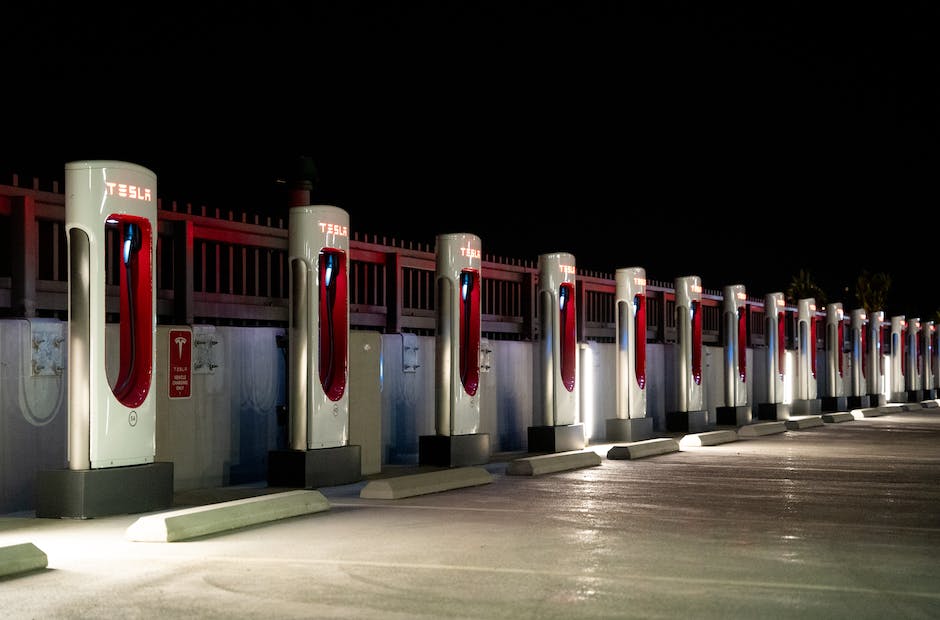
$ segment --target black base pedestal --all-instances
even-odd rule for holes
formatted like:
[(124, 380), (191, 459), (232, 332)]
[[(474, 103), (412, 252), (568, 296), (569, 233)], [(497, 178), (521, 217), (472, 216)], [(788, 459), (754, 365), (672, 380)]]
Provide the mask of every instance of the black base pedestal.
[(923, 400), (932, 400), (937, 398), (937, 389), (933, 388), (923, 390)]
[(789, 404), (777, 403), (758, 403), (757, 419), (773, 421), (776, 420), (788, 420), (790, 417), (791, 409)]
[(886, 405), (886, 396), (882, 393), (877, 394), (868, 394), (869, 400), (869, 407), (880, 407)]
[(868, 395), (863, 395), (861, 396), (851, 396), (847, 397), (847, 405), (849, 409), (861, 409), (870, 407), (870, 403)]
[(836, 397), (823, 397), (821, 401), (821, 412), (842, 412), (848, 410), (847, 400), (847, 396), (838, 396)]
[(85, 519), (114, 515), (150, 512), (171, 507), (173, 503), (173, 462), (156, 462), (142, 465), (98, 469), (76, 470), (67, 469), (38, 471), (37, 478), (36, 516), (40, 518), (66, 518)]
[(701, 410), (700, 411), (680, 412), (666, 412), (666, 427), (669, 432), (677, 432), (696, 433), (706, 431), (708, 426), (707, 419), (707, 411)]
[(893, 392), (891, 396), (891, 402), (900, 403), (904, 403), (909, 401), (907, 399), (909, 394), (905, 391), (900, 391), (898, 392)]
[(645, 418), (620, 419), (622, 418), (610, 418), (606, 419), (605, 440), (608, 442), (630, 442), (641, 441), (652, 438), (653, 432), (653, 418), (643, 417)]
[(361, 447), (357, 445), (301, 450), (275, 450), (268, 453), (267, 483), (269, 487), (314, 488), (343, 485), (361, 481)]
[(553, 453), (580, 450), (584, 448), (585, 444), (583, 424), (573, 424), (571, 425), (529, 427), (527, 435), (528, 441), (528, 452), (542, 452)]
[(918, 403), (924, 400), (923, 394), (923, 390), (908, 390), (907, 393), (907, 397), (906, 402), (913, 403)]
[(717, 407), (716, 412), (717, 425), (724, 425), (743, 426), (751, 423), (752, 411), (748, 404), (743, 406), (725, 406)]
[(485, 464), (489, 462), (490, 454), (490, 439), (489, 434), (482, 433), (478, 434), (454, 435), (450, 436), (434, 435), (419, 436), (419, 464), (443, 467), (458, 467)]
[(791, 406), (792, 415), (816, 415), (821, 413), (821, 399), (796, 399)]

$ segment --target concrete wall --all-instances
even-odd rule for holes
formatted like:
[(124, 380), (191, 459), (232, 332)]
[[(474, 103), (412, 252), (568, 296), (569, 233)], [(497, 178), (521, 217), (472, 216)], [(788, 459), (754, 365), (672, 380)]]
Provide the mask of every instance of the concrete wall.
[[(155, 387), (157, 391), (156, 460), (174, 462), (175, 488), (181, 490), (265, 481), (268, 451), (287, 447), (287, 360), (284, 329), (201, 326), (194, 326), (192, 396), (187, 399), (169, 399), (166, 362), (170, 326), (158, 326)], [(50, 319), (0, 320), (0, 515), (33, 509), (36, 473), (41, 470), (67, 467), (67, 323)], [(418, 436), (434, 433), (434, 337), (354, 331), (350, 335), (350, 443), (362, 446), (363, 474), (378, 473), (384, 465), (418, 463)], [(536, 345), (527, 342), (487, 341), (482, 359), (480, 432), (489, 433), (493, 453), (525, 451), (528, 427), (533, 424), (537, 378), (534, 368)], [(604, 442), (605, 419), (615, 415), (614, 362), (615, 344), (590, 342), (580, 346), (581, 416), (592, 443)], [(665, 432), (665, 413), (675, 406), (675, 344), (649, 344), (647, 350), (647, 407), (656, 432)], [(703, 377), (705, 401), (711, 424), (716, 421), (716, 408), (723, 405), (723, 355), (721, 347), (705, 347)], [(763, 349), (748, 351), (748, 402), (754, 405), (766, 398), (766, 357)], [(106, 328), (109, 377), (115, 375), (118, 343), (114, 324)], [(818, 376), (825, 382), (822, 351)], [(786, 352), (792, 363), (796, 352)], [(846, 382), (851, 369), (846, 363)]]
[(277, 406), (285, 404), (286, 351), (278, 347), (278, 337), (284, 335), (283, 329), (201, 326), (193, 326), (194, 333), (192, 395), (190, 399), (170, 399), (167, 381), (167, 366), (159, 360), (167, 360), (168, 333), (172, 326), (159, 326), (157, 332), (157, 356), (156, 383), (157, 395), (156, 460), (174, 462), (174, 483), (177, 490), (210, 487), (251, 482), (265, 478), (268, 451), (277, 445), (279, 432), (283, 435), (284, 429), (278, 427)]
[[(0, 513), (33, 510), (36, 474), (39, 470), (60, 468), (67, 466), (67, 396), (66, 373), (61, 369), (67, 359), (67, 344), (65, 323), (48, 320), (35, 320), (37, 340), (50, 336), (44, 343), (34, 346), (30, 320), (2, 320), (0, 324)], [(34, 350), (44, 362), (36, 364), (45, 368), (33, 370)], [(56, 332), (63, 339), (56, 344)], [(60, 360), (59, 371), (53, 359)]]

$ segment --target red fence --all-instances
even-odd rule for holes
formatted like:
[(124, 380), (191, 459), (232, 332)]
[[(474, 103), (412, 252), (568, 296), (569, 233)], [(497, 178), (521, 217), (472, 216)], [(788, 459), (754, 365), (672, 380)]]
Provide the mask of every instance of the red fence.
[[(164, 205), (161, 200), (158, 213), (157, 274), (157, 321), (164, 324), (287, 325), (289, 292), (288, 231), (283, 221), (176, 204)], [(0, 184), (0, 242), (9, 251), (0, 253), (0, 315), (10, 317), (67, 317), (67, 252), (64, 218), (64, 197), (55, 185), (52, 191), (18, 187)], [(354, 233), (350, 241), (350, 307), (352, 327), (392, 333), (403, 332), (433, 334), (435, 327), (435, 257), (432, 247)], [(528, 341), (538, 337), (537, 268), (532, 262), (483, 256), (482, 329), (486, 338)], [(614, 341), (615, 282), (612, 274), (581, 273), (577, 274), (579, 340)], [(675, 340), (674, 291), (669, 283), (648, 280), (647, 339), (665, 343)], [(113, 234), (106, 237), (106, 273), (109, 320), (117, 320), (119, 238)], [(721, 293), (706, 290), (703, 295), (703, 342), (713, 344), (721, 342)], [(763, 301), (748, 298), (749, 346), (764, 345)], [(788, 346), (793, 346), (795, 310), (788, 307)]]

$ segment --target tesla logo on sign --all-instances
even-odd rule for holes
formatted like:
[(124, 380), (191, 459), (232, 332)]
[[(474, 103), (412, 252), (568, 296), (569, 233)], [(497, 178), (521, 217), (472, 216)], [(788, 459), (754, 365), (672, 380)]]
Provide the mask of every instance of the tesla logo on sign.
[(169, 389), (169, 398), (174, 399), (187, 398), (191, 397), (192, 357), (192, 333), (188, 330), (170, 330), (168, 347), (169, 353), (168, 383)]
[(461, 256), (472, 259), (481, 259), (481, 250), (476, 248), (472, 247), (469, 240), (466, 247), (460, 247), (459, 249)]
[(120, 197), (148, 201), (152, 199), (152, 189), (129, 184), (113, 182), (104, 182), (107, 189), (107, 195), (112, 196), (116, 195)]
[(348, 237), (348, 226), (324, 222), (318, 222), (322, 234), (324, 234)]

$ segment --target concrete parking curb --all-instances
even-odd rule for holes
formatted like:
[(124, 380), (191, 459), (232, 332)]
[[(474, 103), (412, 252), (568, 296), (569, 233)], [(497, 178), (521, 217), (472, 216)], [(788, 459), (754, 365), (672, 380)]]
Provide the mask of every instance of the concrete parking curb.
[(594, 451), (588, 450), (581, 452), (569, 452), (541, 455), (516, 459), (509, 463), (506, 470), (506, 475), (524, 475), (533, 476), (601, 465), (601, 457)]
[(125, 536), (129, 540), (141, 542), (175, 542), (286, 518), (329, 510), (330, 502), (317, 490), (297, 490), (230, 501), (144, 516), (127, 528)]
[(607, 452), (607, 458), (615, 460), (634, 459), (642, 458), (679, 451), (679, 444), (677, 440), (669, 438), (658, 438), (640, 441), (614, 446)]
[(789, 430), (800, 430), (825, 425), (821, 415), (812, 415), (798, 418), (792, 418), (786, 421), (786, 428)]
[(826, 423), (838, 423), (850, 421), (853, 421), (857, 418), (850, 412), (834, 412), (830, 413), (826, 413), (822, 414), (822, 420)]
[(492, 475), (482, 467), (461, 467), (456, 468), (375, 480), (368, 482), (360, 493), (360, 498), (371, 499), (397, 499), (440, 492), (460, 488), (488, 484), (493, 481)]
[(685, 435), (679, 442), (680, 447), (693, 447), (712, 446), (737, 441), (738, 435), (736, 431), (732, 430), (719, 430), (714, 431), (699, 433)]
[(783, 433), (787, 430), (785, 421), (774, 421), (762, 422), (746, 425), (739, 428), (737, 432), (738, 437), (753, 437), (779, 433)]
[(40, 569), (47, 567), (47, 555), (32, 543), (24, 543), (0, 547), (0, 577), (5, 577)]

